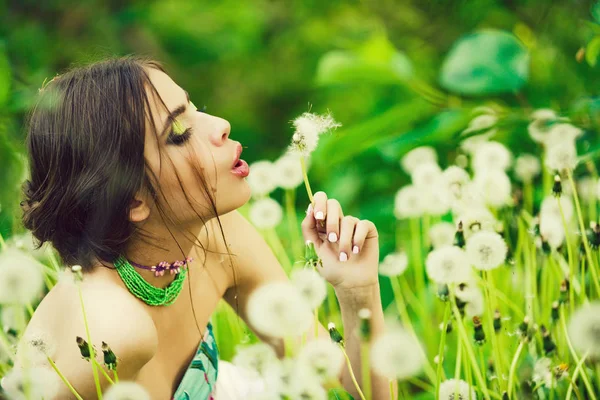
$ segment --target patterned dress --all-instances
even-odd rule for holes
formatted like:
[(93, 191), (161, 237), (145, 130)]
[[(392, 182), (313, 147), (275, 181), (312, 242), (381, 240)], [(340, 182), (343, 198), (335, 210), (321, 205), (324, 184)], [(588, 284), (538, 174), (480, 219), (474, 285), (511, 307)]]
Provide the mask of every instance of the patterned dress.
[(173, 400), (214, 400), (214, 392), (216, 384), (218, 372), (218, 360), (219, 354), (213, 331), (212, 325), (209, 321), (204, 339), (201, 343), (182, 380), (173, 397)]

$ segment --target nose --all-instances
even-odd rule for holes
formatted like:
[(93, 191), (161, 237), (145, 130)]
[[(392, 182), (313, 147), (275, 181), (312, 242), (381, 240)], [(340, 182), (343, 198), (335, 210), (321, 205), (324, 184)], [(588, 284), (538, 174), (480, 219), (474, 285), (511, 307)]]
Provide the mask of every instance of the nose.
[(218, 117), (214, 117), (216, 118), (215, 128), (213, 132), (210, 136), (211, 142), (216, 146), (220, 146), (225, 144), (230, 134), (231, 128), (231, 124), (226, 120)]

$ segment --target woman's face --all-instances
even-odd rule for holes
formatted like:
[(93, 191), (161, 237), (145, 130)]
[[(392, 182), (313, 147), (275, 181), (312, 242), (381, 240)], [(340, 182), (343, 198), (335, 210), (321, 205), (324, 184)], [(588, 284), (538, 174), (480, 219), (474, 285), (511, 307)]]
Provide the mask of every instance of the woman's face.
[[(168, 109), (167, 111), (149, 89), (147, 90), (151, 108), (151, 115), (157, 130), (158, 142), (151, 125), (147, 120), (146, 135), (145, 156), (158, 179), (162, 193), (158, 193), (160, 204), (170, 204), (163, 209), (172, 216), (178, 225), (192, 224), (198, 221), (197, 213), (205, 220), (215, 217), (205, 191), (209, 190), (216, 203), (217, 214), (221, 215), (240, 207), (249, 200), (251, 192), (242, 172), (232, 172), (241, 144), (229, 138), (231, 127), (227, 120), (199, 111), (190, 101), (186, 92), (173, 81), (167, 74), (149, 67), (147, 70), (152, 83)], [(203, 175), (208, 188), (204, 188), (197, 174)], [(170, 112), (174, 119), (168, 118)], [(188, 201), (194, 206), (192, 210)], [(193, 173), (196, 167), (198, 174)]]

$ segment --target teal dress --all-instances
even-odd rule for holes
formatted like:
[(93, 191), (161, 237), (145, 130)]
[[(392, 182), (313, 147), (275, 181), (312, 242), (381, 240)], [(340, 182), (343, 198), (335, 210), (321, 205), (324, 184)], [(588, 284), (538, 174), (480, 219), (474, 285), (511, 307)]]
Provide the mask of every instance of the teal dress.
[(219, 354), (213, 331), (212, 323), (208, 322), (207, 331), (204, 339), (201, 343), (182, 380), (173, 397), (173, 400), (214, 400), (214, 394), (218, 373), (218, 360)]

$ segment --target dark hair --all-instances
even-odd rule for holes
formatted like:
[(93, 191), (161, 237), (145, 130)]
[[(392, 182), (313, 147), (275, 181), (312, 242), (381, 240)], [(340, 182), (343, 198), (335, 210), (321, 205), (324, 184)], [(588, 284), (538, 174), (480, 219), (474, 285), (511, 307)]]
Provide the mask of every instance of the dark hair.
[[(28, 115), (26, 144), (31, 177), (23, 183), (24, 201), (22, 223), (40, 243), (37, 248), (50, 241), (66, 265), (80, 264), (86, 271), (92, 267), (94, 258), (111, 263), (125, 250), (127, 241), (135, 234), (147, 240), (151, 238), (128, 219), (131, 202), (137, 191), (144, 190), (152, 196), (163, 219), (168, 216), (159, 203), (157, 194), (160, 190), (157, 179), (144, 158), (146, 119), (151, 122), (156, 137), (156, 127), (151, 117), (147, 89), (151, 90), (162, 105), (166, 107), (150, 80), (145, 68), (152, 68), (165, 72), (161, 63), (134, 55), (105, 60), (73, 69), (53, 79), (41, 88), (38, 100)], [(208, 189), (207, 197), (217, 218), (215, 202)], [(206, 190), (207, 184), (198, 167), (195, 172)]]

